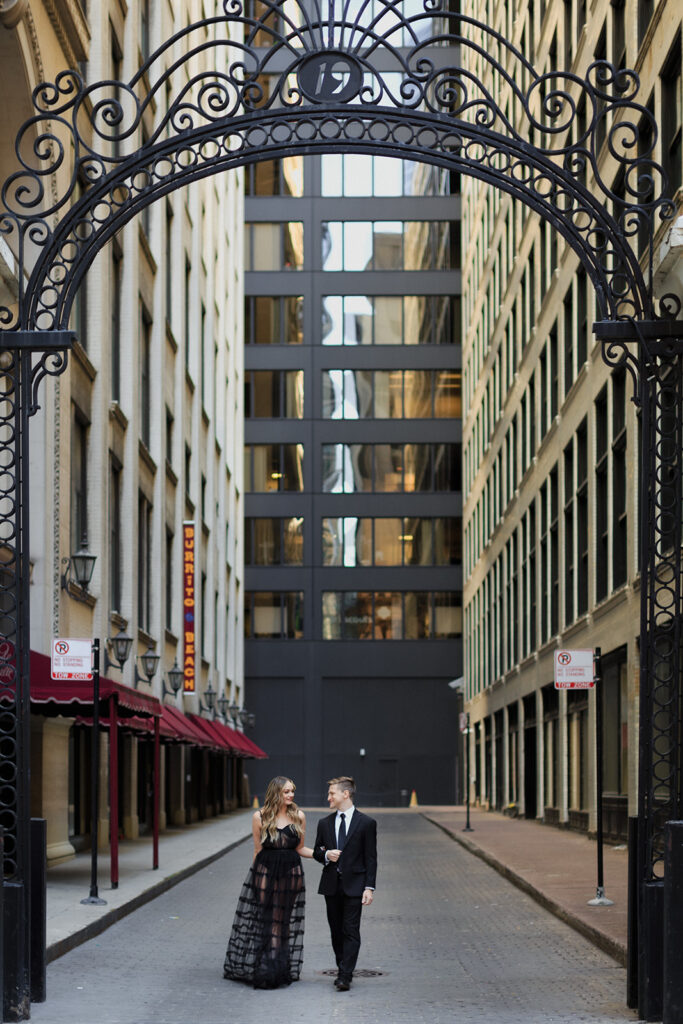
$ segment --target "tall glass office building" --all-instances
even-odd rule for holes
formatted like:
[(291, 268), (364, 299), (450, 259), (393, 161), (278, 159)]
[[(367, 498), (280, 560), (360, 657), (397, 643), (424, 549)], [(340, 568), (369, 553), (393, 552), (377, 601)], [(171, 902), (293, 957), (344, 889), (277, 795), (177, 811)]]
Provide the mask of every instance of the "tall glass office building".
[(458, 184), (442, 169), (385, 158), (333, 154), (265, 162), (250, 168), (246, 180), (245, 515), (245, 681), (248, 707), (257, 715), (259, 740), (271, 758), (250, 768), (251, 788), (261, 795), (269, 777), (281, 772), (294, 777), (302, 803), (321, 803), (329, 776), (350, 772), (358, 779), (360, 802), (389, 806), (405, 804), (414, 788), (421, 802), (453, 803), (458, 787), (457, 695), (446, 684), (462, 673), (460, 239)]

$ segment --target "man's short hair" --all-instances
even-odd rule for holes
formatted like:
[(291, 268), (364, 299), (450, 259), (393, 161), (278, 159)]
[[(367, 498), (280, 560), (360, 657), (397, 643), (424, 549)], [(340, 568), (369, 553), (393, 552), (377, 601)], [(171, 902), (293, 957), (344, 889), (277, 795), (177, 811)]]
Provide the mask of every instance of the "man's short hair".
[(349, 776), (342, 776), (328, 780), (328, 786), (339, 786), (342, 791), (348, 790), (350, 797), (353, 797), (356, 790), (356, 784), (354, 779)]

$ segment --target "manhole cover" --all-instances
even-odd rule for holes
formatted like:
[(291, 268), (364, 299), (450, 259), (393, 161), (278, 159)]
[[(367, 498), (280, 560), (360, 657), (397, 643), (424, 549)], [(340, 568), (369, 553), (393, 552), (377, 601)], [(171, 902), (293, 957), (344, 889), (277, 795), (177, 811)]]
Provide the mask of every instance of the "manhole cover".
[[(354, 978), (366, 978), (382, 976), (387, 972), (377, 970), (363, 969), (354, 971)], [(339, 971), (332, 969), (327, 969), (320, 972), (322, 975), (331, 977), (337, 975)]]

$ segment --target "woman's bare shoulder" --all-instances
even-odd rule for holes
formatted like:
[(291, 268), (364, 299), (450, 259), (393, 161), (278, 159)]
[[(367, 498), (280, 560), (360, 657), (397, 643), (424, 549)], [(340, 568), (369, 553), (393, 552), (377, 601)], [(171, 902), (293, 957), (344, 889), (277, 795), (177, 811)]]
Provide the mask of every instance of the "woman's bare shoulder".
[(251, 820), (255, 823), (259, 823), (260, 824), (262, 820), (262, 815), (260, 810), (256, 810), (253, 815)]
[(300, 822), (304, 825), (306, 820), (304, 812), (300, 809), (298, 809), (298, 813)]

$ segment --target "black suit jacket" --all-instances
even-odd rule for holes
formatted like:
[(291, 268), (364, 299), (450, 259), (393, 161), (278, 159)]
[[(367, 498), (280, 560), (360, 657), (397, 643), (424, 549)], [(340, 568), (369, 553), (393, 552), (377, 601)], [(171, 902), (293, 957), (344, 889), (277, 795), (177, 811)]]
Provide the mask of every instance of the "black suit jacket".
[[(359, 898), (366, 887), (375, 888), (377, 864), (376, 821), (355, 808), (350, 823), (345, 845), (338, 862), (325, 865), (322, 874), (318, 892), (324, 895), (332, 895), (337, 893), (339, 882), (345, 895)], [(337, 848), (335, 825), (336, 811), (321, 820), (318, 825), (314, 849), (314, 858), (321, 863), (325, 864), (325, 852)]]

